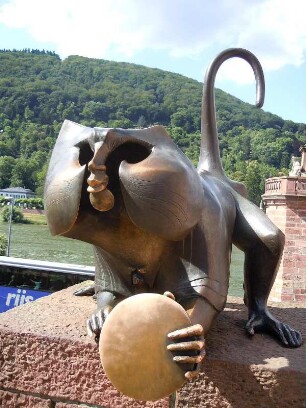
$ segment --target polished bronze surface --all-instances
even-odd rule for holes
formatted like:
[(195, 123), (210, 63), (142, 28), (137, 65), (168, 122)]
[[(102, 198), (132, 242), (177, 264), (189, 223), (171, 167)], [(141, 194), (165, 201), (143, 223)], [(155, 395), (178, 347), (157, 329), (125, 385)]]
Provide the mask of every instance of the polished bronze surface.
[[(259, 62), (253, 54), (243, 49), (228, 49), (217, 56), (208, 69), (203, 90), (201, 152), (197, 171), (161, 125), (145, 129), (117, 129), (89, 128), (66, 120), (63, 124), (51, 158), (45, 186), (45, 205), (48, 222), (51, 233), (85, 241), (93, 244), (96, 258), (96, 272), (95, 287), (97, 308), (88, 321), (88, 331), (98, 337), (106, 317), (111, 315), (113, 307), (124, 299), (138, 293), (153, 292), (162, 294), (167, 291), (189, 312), (193, 329), (185, 327), (181, 336), (191, 350), (195, 350), (195, 344), (199, 345), (198, 358), (194, 360), (196, 373), (204, 353), (202, 337), (209, 329), (215, 317), (224, 307), (228, 291), (231, 251), (233, 243), (245, 253), (244, 278), (245, 302), (249, 310), (249, 319), (246, 325), (246, 331), (251, 337), (256, 332), (266, 332), (277, 338), (284, 346), (297, 347), (302, 341), (300, 333), (272, 316), (267, 307), (267, 300), (276, 275), (284, 244), (284, 235), (259, 208), (247, 200), (245, 186), (228, 178), (224, 173), (219, 153), (214, 100), (214, 80), (220, 65), (229, 58), (239, 57), (249, 62), (255, 74), (257, 86), (257, 105), (262, 106), (264, 98), (264, 76)], [(197, 336), (196, 343), (190, 339)], [(192, 378), (188, 370), (186, 375)]]
[(167, 346), (171, 341), (167, 338), (167, 334), (175, 330), (190, 325), (190, 320), (184, 309), (176, 302), (165, 296), (154, 294), (140, 294), (124, 300), (115, 307), (106, 320), (101, 333), (99, 346), (101, 361), (105, 372), (115, 387), (124, 394), (133, 398), (141, 400), (155, 400), (165, 397), (179, 388), (186, 380), (183, 370), (173, 360), (173, 354), (167, 350)]
[[(71, 229), (77, 218), (78, 213), (83, 181), (86, 169), (86, 165), (81, 165), (79, 159), (79, 153), (78, 142), (86, 139), (92, 135), (94, 130), (74, 123), (69, 121), (65, 121), (52, 153), (52, 157), (49, 165), (48, 172), (45, 183), (44, 204), (48, 221), (48, 225), (52, 235), (60, 235)], [(64, 137), (60, 136), (64, 133)]]

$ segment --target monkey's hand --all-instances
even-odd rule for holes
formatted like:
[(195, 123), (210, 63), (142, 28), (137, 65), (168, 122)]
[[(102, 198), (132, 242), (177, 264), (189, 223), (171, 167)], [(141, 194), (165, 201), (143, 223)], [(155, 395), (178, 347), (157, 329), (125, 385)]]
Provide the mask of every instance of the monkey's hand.
[(109, 305), (107, 305), (102, 308), (97, 308), (95, 311), (86, 322), (87, 326), (87, 331), (88, 335), (92, 337), (95, 336), (95, 341), (98, 342), (103, 325), (106, 319), (111, 311), (113, 307)]
[(189, 380), (191, 380), (197, 376), (200, 372), (201, 364), (206, 354), (205, 349), (204, 331), (202, 325), (198, 324), (191, 326), (172, 332), (168, 334), (168, 339), (172, 340), (173, 343), (169, 344), (166, 348), (175, 354), (172, 360), (180, 364), (184, 364), (193, 365), (192, 369), (188, 369), (185, 374), (185, 377)]

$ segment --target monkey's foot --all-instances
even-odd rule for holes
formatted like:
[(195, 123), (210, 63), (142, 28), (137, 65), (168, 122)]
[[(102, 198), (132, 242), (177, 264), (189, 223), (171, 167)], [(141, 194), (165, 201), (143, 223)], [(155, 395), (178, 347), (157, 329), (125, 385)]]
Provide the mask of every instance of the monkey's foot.
[(267, 310), (254, 313), (256, 312), (252, 313), (248, 322), (247, 323), (245, 328), (248, 335), (253, 336), (257, 332), (266, 333), (271, 335), (279, 340), (284, 346), (289, 347), (297, 347), (301, 346), (302, 342), (302, 337), (300, 332), (295, 330), (288, 325), (279, 321)]
[(200, 372), (201, 364), (206, 354), (205, 349), (205, 342), (203, 332), (204, 334), (203, 328), (200, 324), (196, 324), (182, 329), (177, 330), (168, 334), (168, 338), (174, 342), (170, 344), (167, 347), (168, 350), (173, 352), (177, 354), (173, 357), (173, 361), (180, 364), (187, 364), (191, 365), (192, 369), (185, 372), (185, 377), (189, 380), (191, 380), (197, 376)]
[(94, 282), (93, 284), (86, 286), (74, 292), (74, 295), (77, 296), (91, 296), (95, 294), (95, 287)]

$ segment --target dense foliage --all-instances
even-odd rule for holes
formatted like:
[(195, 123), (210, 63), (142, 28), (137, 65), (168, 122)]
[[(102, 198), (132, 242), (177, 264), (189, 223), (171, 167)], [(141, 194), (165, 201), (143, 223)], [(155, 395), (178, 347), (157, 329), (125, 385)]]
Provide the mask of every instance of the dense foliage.
[(5, 234), (0, 233), (0, 256), (2, 256), (6, 255), (7, 242), (7, 238)]
[(21, 210), (15, 207), (16, 206), (10, 207), (12, 206), (6, 206), (3, 210), (1, 214), (2, 220), (5, 222), (9, 222), (11, 217), (11, 221), (14, 223), (27, 223), (27, 221), (24, 216)]
[(43, 199), (41, 198), (22, 198), (20, 199), (16, 199), (15, 201), (15, 205), (19, 207), (22, 207), (28, 209), (42, 209), (44, 208)]
[[(36, 50), (12, 51), (1, 50), (0, 58), (0, 188), (21, 186), (35, 190), (38, 194), (42, 194), (44, 179), (50, 154), (63, 120), (68, 119), (90, 126), (123, 127), (144, 127), (158, 123), (166, 126), (175, 141), (196, 165), (199, 156), (202, 83), (176, 74), (132, 64), (93, 59), (76, 56), (71, 56), (62, 61), (56, 53)], [(284, 120), (277, 116), (257, 109), (217, 89), (216, 94), (216, 103), (221, 154), (225, 170), (229, 176), (246, 183), (252, 200), (258, 204), (263, 190), (264, 179), (281, 171), (286, 173), (289, 167), (291, 155), (298, 155), (298, 149), (302, 143), (306, 143), (306, 125)]]

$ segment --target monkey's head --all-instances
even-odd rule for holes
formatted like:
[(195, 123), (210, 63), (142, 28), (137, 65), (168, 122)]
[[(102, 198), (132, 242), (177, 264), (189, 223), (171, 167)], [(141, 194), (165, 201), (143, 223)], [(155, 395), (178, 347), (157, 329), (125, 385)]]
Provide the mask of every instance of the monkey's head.
[(134, 224), (144, 230), (169, 240), (179, 240), (184, 238), (200, 219), (203, 194), (200, 178), (192, 164), (175, 144), (162, 126), (156, 126), (146, 129), (116, 129), (88, 128), (69, 121), (65, 121), (59, 135), (51, 157), (45, 185), (45, 209), (50, 230), (53, 235), (68, 235), (73, 238), (73, 228), (76, 222), (81, 222), (83, 212), (91, 212), (98, 219), (103, 219), (115, 222), (124, 211)]

